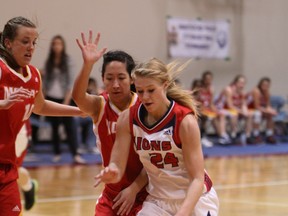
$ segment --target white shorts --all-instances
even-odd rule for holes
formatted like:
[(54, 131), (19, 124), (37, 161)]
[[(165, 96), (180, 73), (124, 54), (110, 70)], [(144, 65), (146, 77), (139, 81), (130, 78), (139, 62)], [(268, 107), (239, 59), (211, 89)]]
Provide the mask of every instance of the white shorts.
[[(180, 208), (183, 201), (184, 200), (162, 199), (158, 199), (149, 195), (148, 196), (144, 202), (141, 211), (136, 215), (139, 216), (174, 216)], [(202, 195), (197, 203), (191, 216), (217, 216), (218, 214), (219, 206), (219, 202), (218, 197), (215, 190), (214, 191), (213, 186), (209, 192)]]

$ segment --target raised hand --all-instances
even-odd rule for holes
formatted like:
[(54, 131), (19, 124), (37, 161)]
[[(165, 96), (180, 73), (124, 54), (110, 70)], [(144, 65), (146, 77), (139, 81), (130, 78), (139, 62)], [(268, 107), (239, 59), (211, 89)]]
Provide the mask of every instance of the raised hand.
[(30, 97), (31, 95), (30, 91), (21, 87), (15, 91), (14, 91), (10, 94), (9, 94), (7, 98), (3, 100), (0, 100), (0, 107), (3, 109), (8, 109), (14, 105), (16, 103), (23, 102), (24, 100), (25, 99)]
[(81, 34), (82, 41), (81, 43), (79, 39), (76, 39), (76, 41), (78, 45), (82, 52), (82, 56), (85, 63), (89, 63), (93, 64), (99, 60), (104, 54), (105, 53), (107, 48), (103, 48), (99, 50), (98, 49), (98, 45), (100, 38), (100, 33), (97, 33), (97, 35), (93, 42), (92, 43), (93, 37), (93, 33), (90, 29), (89, 34), (88, 43), (85, 36), (83, 32)]

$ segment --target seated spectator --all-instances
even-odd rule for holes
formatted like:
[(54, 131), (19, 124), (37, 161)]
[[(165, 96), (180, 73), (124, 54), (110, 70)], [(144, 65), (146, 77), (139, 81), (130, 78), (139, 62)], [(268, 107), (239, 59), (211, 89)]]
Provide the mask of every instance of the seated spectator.
[(201, 84), (201, 88), (200, 86), (198, 94), (198, 99), (200, 103), (200, 108), (201, 114), (200, 118), (201, 120), (200, 125), (202, 137), (201, 141), (203, 146), (207, 146), (208, 147), (213, 145), (213, 144), (207, 137), (206, 129), (208, 120), (211, 121), (217, 134), (219, 138), (218, 142), (222, 144), (229, 144), (231, 141), (225, 130), (225, 124), (226, 124), (224, 115), (218, 111), (213, 102), (214, 96), (214, 90), (212, 84), (213, 78), (213, 74), (209, 71), (205, 71), (202, 75)]
[(276, 143), (276, 140), (274, 136), (274, 124), (273, 117), (277, 115), (277, 111), (273, 108), (272, 108), (270, 100), (270, 88), (271, 82), (270, 78), (266, 77), (262, 77), (264, 78), (261, 78), (258, 84), (247, 96), (248, 108), (252, 110), (253, 110), (254, 114), (253, 123), (253, 135), (259, 143), (262, 139), (260, 133), (260, 125), (263, 119), (267, 120), (266, 121), (266, 142), (272, 144)]
[(244, 75), (237, 75), (234, 79), (232, 83), (223, 89), (219, 97), (216, 102), (217, 106), (225, 116), (227, 116), (230, 121), (231, 127), (230, 135), (234, 143), (238, 141), (237, 136), (243, 132), (240, 130), (238, 130), (239, 120), (244, 118), (245, 124), (244, 128), (245, 132), (245, 141), (249, 144), (255, 143), (254, 142), (251, 136), (252, 125), (252, 121), (253, 113), (249, 112), (247, 105), (245, 96), (244, 91), (245, 83), (246, 81)]

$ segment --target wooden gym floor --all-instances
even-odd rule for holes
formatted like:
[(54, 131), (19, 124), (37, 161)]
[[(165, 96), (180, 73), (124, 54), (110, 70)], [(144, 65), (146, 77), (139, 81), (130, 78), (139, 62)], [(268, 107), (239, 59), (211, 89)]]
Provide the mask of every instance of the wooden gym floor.
[[(212, 178), (220, 200), (220, 211), (219, 216), (254, 216), (258, 215), (265, 216), (279, 216), (288, 215), (288, 155), (274, 155), (276, 156), (244, 157), (236, 157), (208, 158), (205, 160), (206, 168)], [(102, 167), (97, 165), (89, 166), (69, 166), (54, 168), (53, 167), (33, 169), (29, 170), (33, 178), (37, 179), (39, 183), (38, 201), (31, 211), (23, 212), (23, 216), (89, 216), (94, 215), (94, 208), (96, 200), (102, 189), (103, 185), (96, 188), (93, 187), (94, 180), (93, 178)]]

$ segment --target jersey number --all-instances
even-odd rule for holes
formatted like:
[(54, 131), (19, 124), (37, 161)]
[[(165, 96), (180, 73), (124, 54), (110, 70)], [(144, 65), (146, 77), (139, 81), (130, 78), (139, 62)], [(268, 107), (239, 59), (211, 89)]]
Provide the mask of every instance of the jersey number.
[(164, 164), (171, 164), (172, 167), (177, 167), (179, 162), (178, 158), (176, 157), (174, 153), (171, 153), (169, 152), (165, 154), (164, 159), (162, 155), (163, 154), (157, 153), (150, 153), (150, 159), (151, 163), (155, 165), (156, 167), (160, 168), (164, 168)]
[(30, 116), (32, 112), (34, 105), (32, 104), (27, 104), (25, 107), (25, 112), (23, 118), (23, 120), (21, 121), (26, 121)]

